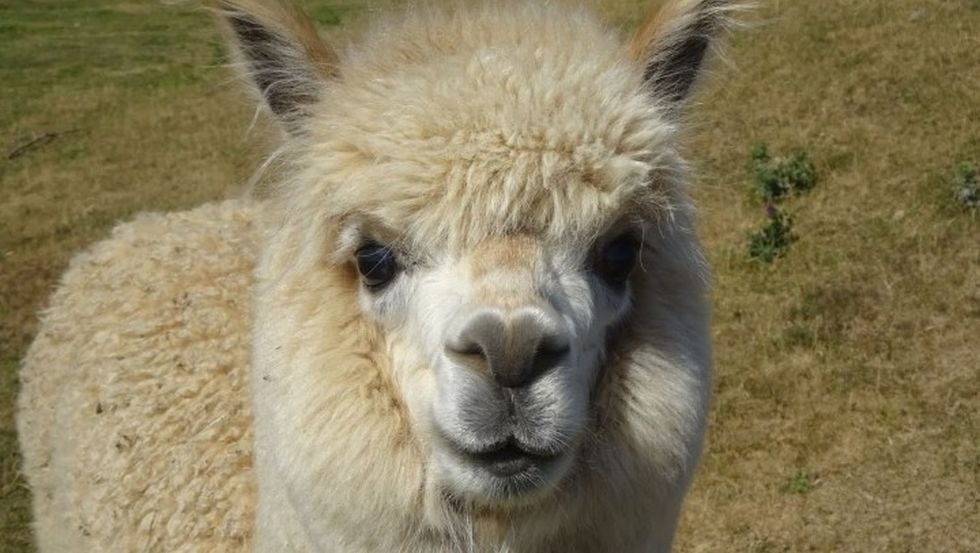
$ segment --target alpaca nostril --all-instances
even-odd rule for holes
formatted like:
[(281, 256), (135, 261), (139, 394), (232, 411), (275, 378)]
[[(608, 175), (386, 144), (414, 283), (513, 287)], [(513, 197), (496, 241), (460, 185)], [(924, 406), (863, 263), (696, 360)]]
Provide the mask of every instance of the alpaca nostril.
[(488, 370), (487, 364), (488, 364), (487, 356), (482, 345), (474, 341), (461, 342), (457, 340), (452, 343), (447, 344), (444, 349), (446, 356), (455, 362), (476, 371), (483, 371)]
[(538, 351), (548, 355), (561, 357), (570, 352), (570, 342), (565, 334), (554, 331), (543, 335), (538, 347)]
[(562, 343), (556, 344), (545, 339), (535, 353), (532, 362), (534, 364), (536, 372), (544, 372), (549, 368), (558, 364), (570, 353), (570, 346), (566, 343)]
[(504, 332), (502, 321), (491, 313), (482, 313), (469, 319), (458, 334), (447, 342), (444, 349), (447, 356), (455, 362), (477, 371), (489, 371), (490, 350), (498, 347), (493, 339)]

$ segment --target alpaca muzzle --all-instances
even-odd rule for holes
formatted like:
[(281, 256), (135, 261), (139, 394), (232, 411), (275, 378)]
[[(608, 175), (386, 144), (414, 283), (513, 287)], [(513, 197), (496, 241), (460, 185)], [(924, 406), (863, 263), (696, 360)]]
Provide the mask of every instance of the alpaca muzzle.
[(444, 372), (443, 416), (436, 417), (436, 425), (443, 450), (459, 470), (471, 475), (466, 481), (487, 481), (480, 494), (485, 499), (515, 498), (547, 487), (563, 474), (574, 455), (575, 445), (584, 425), (583, 416), (588, 395), (573, 377), (578, 359), (572, 336), (564, 320), (553, 308), (543, 303), (527, 303), (511, 309), (477, 307), (454, 318), (452, 327), (460, 329), (445, 342), (442, 365)]

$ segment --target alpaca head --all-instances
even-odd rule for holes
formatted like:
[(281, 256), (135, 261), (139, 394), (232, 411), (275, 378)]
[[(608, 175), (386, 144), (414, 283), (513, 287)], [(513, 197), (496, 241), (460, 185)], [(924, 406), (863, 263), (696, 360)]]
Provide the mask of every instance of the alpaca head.
[[(707, 363), (703, 271), (684, 188), (684, 165), (677, 151), (676, 123), (730, 3), (720, 0), (672, 1), (625, 46), (588, 14), (533, 3), (489, 4), (459, 13), (424, 9), (400, 22), (382, 26), (340, 56), (322, 42), (303, 17), (282, 2), (219, 1), (238, 55), (265, 104), (283, 125), (289, 178), (278, 194), (260, 277), (256, 372), (292, 395), (268, 413), (284, 433), (297, 432), (316, 442), (318, 428), (348, 422), (353, 433), (368, 427), (395, 443), (407, 436), (421, 459), (424, 488), (483, 506), (526, 505), (557, 490), (601, 448), (603, 425), (616, 425), (630, 408), (629, 367), (642, 355), (694, 366), (651, 380), (667, 396), (648, 412), (663, 428), (640, 434), (666, 458), (689, 443), (664, 445), (682, 417), (700, 425)], [(344, 385), (348, 394), (372, 396), (403, 420), (405, 431), (374, 428), (376, 417), (342, 405)], [(338, 358), (336, 351), (359, 351), (359, 357)], [(312, 449), (304, 462), (320, 462)]]

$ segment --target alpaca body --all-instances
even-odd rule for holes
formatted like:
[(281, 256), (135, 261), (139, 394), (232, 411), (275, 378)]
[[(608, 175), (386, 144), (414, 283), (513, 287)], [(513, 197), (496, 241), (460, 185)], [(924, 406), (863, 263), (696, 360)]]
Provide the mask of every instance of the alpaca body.
[[(249, 369), (252, 275), (260, 238), (256, 223), (261, 203), (230, 201), (166, 215), (146, 214), (115, 229), (111, 237), (76, 256), (42, 317), (42, 329), (24, 360), (18, 424), (27, 476), (34, 493), (35, 524), (40, 552), (49, 553), (158, 551), (239, 552), (253, 547), (256, 475), (252, 454), (253, 420), (249, 389)], [(411, 501), (419, 501), (420, 474), (402, 474), (414, 465), (400, 462), (372, 433), (358, 434), (362, 420), (327, 436), (351, 442), (335, 449), (347, 471), (364, 470), (363, 474), (343, 476), (317, 475), (340, 482), (330, 492), (338, 510), (351, 517), (324, 528), (330, 542), (315, 545), (308, 538), (289, 499), (273, 496), (266, 498), (267, 546), (254, 547), (258, 551), (365, 553), (392, 551), (419, 553), (496, 552), (653, 552), (667, 550), (681, 496), (675, 490), (667, 497), (655, 482), (636, 488), (583, 491), (583, 504), (551, 506), (544, 514), (476, 512), (455, 521), (450, 532), (423, 532), (425, 514), (411, 508)], [(329, 386), (360, 401), (384, 393), (370, 372), (358, 382), (339, 381)], [(397, 496), (385, 497), (391, 491), (401, 491), (407, 498), (404, 511), (395, 511)], [(360, 484), (387, 478), (394, 482), (394, 490)], [(563, 526), (562, 518), (579, 522), (559, 534), (546, 530)], [(371, 520), (390, 509), (386, 519)]]
[(359, 45), (339, 55), (319, 39), (308, 20), (283, 0), (216, 0), (235, 53), (261, 99), (283, 127), (284, 180), (271, 199), (230, 201), (171, 215), (142, 216), (74, 260), (42, 321), (41, 330), (24, 363), (19, 425), (42, 551), (236, 551), (326, 553), (662, 552), (670, 548), (682, 501), (700, 454), (710, 389), (708, 274), (697, 239), (677, 130), (680, 109), (731, 6), (723, 0), (673, 0), (628, 45), (587, 11), (528, 1), (426, 10), (381, 24)]
[(41, 329), (23, 363), (18, 422), (26, 475), (33, 491), (36, 535), (41, 552), (240, 551), (252, 533), (254, 497), (251, 409), (248, 393), (251, 306), (249, 298), (257, 239), (252, 203), (232, 201), (169, 215), (144, 215), (115, 229), (113, 236), (75, 257), (41, 319)]

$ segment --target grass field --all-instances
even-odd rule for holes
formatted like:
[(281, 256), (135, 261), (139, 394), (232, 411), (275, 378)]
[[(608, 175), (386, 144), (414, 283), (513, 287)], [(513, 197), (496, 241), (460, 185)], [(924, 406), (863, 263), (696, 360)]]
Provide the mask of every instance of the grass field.
[[(719, 77), (699, 98), (689, 152), (701, 172), (696, 194), (702, 213), (701, 232), (713, 263), (717, 373), (707, 451), (685, 513), (677, 545), (684, 552), (846, 551), (851, 552), (980, 552), (980, 214), (957, 206), (949, 189), (959, 163), (980, 161), (980, 0), (770, 0), (750, 16), (756, 27), (737, 36), (729, 53), (735, 67), (717, 66)], [(20, 478), (14, 419), (17, 365), (37, 325), (35, 316), (73, 252), (105, 235), (116, 221), (142, 210), (172, 210), (239, 193), (261, 156), (262, 121), (249, 133), (252, 111), (226, 70), (222, 46), (208, 16), (190, 5), (128, 0), (0, 0), (0, 361), (0, 552), (30, 552), (29, 494)], [(765, 222), (763, 207), (752, 195), (749, 148), (763, 140), (775, 154), (802, 147), (815, 162), (819, 182), (810, 193), (785, 200), (797, 239), (784, 256), (769, 265), (747, 261), (748, 234)], [(325, 33), (342, 38), (392, 2), (306, 0)], [(598, 4), (617, 24), (628, 29), (642, 13), (642, 0), (604, 0)]]

